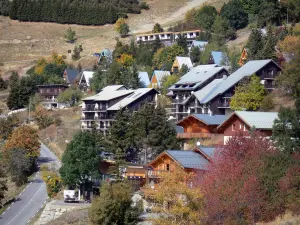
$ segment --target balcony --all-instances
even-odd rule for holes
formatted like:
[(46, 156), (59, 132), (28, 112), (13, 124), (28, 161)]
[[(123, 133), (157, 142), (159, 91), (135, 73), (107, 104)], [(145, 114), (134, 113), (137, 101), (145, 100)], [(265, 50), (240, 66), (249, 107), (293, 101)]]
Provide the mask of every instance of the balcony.
[(228, 101), (222, 101), (218, 103), (218, 108), (230, 108), (230, 102)]
[(161, 175), (165, 173), (169, 172), (171, 171), (163, 170), (149, 170), (148, 173), (148, 178), (161, 178)]
[(179, 133), (177, 134), (177, 138), (187, 139), (198, 138), (213, 138), (219, 136), (219, 134), (206, 133), (202, 132), (203, 133)]
[(275, 76), (274, 71), (268, 71), (268, 72), (263, 75), (265, 76), (263, 76), (265, 80), (274, 80), (275, 78)]
[(80, 118), (82, 119), (80, 120), (95, 120), (98, 118), (94, 116), (84, 116)]
[(95, 105), (85, 105), (84, 109), (83, 107), (82, 110), (83, 111), (96, 111)]
[(264, 85), (266, 89), (274, 89), (274, 87), (273, 83), (265, 83), (265, 85)]

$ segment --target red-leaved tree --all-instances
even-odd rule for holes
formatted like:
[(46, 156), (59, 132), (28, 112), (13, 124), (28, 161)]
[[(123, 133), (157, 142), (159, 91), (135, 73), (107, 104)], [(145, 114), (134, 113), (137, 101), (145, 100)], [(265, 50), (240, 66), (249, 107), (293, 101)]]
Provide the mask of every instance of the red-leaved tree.
[(259, 178), (259, 174), (264, 165), (264, 157), (278, 153), (278, 149), (274, 148), (269, 140), (257, 134), (253, 134), (250, 138), (248, 137), (237, 136), (230, 139), (226, 145), (218, 147), (213, 158), (213, 163), (208, 165), (208, 172), (200, 178), (201, 188), (204, 194), (206, 202), (206, 224), (252, 224), (260, 220), (266, 206), (266, 191)]

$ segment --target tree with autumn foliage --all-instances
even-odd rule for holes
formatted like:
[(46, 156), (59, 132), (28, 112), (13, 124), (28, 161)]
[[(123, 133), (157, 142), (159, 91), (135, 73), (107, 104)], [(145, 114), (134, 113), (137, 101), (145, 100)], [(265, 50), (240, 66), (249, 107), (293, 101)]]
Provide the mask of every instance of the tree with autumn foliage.
[(38, 139), (38, 135), (37, 130), (32, 127), (28, 125), (22, 125), (14, 130), (11, 135), (7, 140), (4, 147), (4, 152), (6, 152), (16, 148), (25, 149), (28, 157), (36, 158), (39, 156), (40, 152), (40, 143)]
[(205, 197), (205, 212), (208, 214), (204, 221), (208, 224), (253, 224), (259, 221), (269, 221), (282, 214), (287, 210), (291, 210), (295, 211), (297, 205), (299, 209), (299, 202), (297, 199), (299, 192), (296, 187), (299, 187), (299, 176), (294, 171), (299, 171), (299, 156), (287, 154), (277, 149), (270, 140), (258, 133), (254, 132), (250, 137), (236, 136), (232, 137), (224, 146), (219, 146), (216, 150), (213, 158), (213, 162), (207, 166), (207, 174), (199, 176), (202, 191)]
[(191, 173), (186, 173), (182, 168), (178, 166), (174, 166), (173, 170), (169, 173), (165, 173), (161, 174), (161, 182), (157, 185), (155, 189), (152, 189), (147, 192), (154, 200), (157, 204), (153, 211), (157, 212), (160, 217), (153, 220), (155, 225), (163, 225), (167, 224), (174, 225), (200, 225), (202, 220), (204, 216), (203, 210), (204, 200), (203, 195), (199, 189), (192, 184), (195, 182), (195, 174)]
[(251, 76), (250, 80), (243, 83), (242, 83), (235, 88), (235, 93), (231, 99), (230, 106), (231, 109), (236, 110), (246, 110), (250, 111), (257, 110), (261, 105), (265, 95), (265, 91), (264, 87), (260, 82), (260, 78), (256, 76)]
[(265, 205), (264, 198), (266, 197), (265, 192), (262, 186), (259, 182), (258, 174), (263, 164), (263, 157), (270, 154), (275, 154), (275, 151), (267, 140), (257, 136), (250, 137), (252, 138), (242, 137), (232, 137), (227, 143), (227, 145), (219, 147), (216, 151), (213, 164), (208, 165), (208, 171), (202, 179), (201, 187), (205, 195), (206, 203), (207, 223), (212, 224), (236, 224), (240, 221), (240, 224), (249, 224), (257, 221), (261, 218), (263, 213), (262, 209)]
[(122, 54), (121, 54), (120, 58), (117, 59), (117, 62), (126, 67), (132, 66), (134, 62), (134, 60), (133, 56), (129, 54), (124, 53)]

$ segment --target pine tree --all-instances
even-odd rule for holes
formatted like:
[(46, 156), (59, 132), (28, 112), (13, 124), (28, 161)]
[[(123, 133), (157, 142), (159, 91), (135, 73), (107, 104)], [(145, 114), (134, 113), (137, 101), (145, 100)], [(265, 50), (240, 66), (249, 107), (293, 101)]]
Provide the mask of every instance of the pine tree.
[(269, 26), (267, 30), (267, 35), (264, 40), (264, 46), (261, 53), (261, 59), (277, 59), (275, 51), (276, 39), (274, 36), (271, 25)]
[(199, 63), (200, 61), (200, 57), (201, 53), (200, 48), (196, 46), (197, 47), (192, 47), (190, 51), (190, 56), (192, 63)]
[(247, 43), (246, 46), (248, 50), (248, 59), (250, 60), (254, 60), (261, 59), (262, 50), (264, 45), (262, 35), (260, 30), (256, 29), (252, 29), (252, 31), (250, 35)]

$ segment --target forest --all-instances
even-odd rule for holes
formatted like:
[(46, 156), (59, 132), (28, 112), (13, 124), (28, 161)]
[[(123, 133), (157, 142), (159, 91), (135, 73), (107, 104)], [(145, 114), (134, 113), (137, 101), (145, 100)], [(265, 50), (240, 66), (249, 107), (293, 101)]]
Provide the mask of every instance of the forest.
[(140, 13), (140, 6), (138, 0), (112, 0), (108, 1), (104, 0), (53, 0), (50, 1), (44, 0), (15, 0), (11, 1), (7, 0), (2, 0), (0, 3), (0, 15), (8, 16), (12, 19), (23, 21), (48, 22), (55, 22), (65, 24), (97, 25), (101, 25), (109, 23), (114, 23), (119, 17), (127, 17), (127, 13)]

